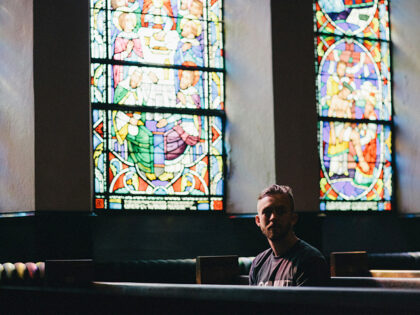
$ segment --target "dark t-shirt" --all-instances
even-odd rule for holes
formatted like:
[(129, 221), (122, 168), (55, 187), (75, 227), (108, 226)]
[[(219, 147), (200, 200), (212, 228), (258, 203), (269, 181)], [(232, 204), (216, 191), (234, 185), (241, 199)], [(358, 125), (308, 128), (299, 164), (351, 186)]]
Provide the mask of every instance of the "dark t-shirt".
[(302, 240), (298, 240), (294, 246), (283, 255), (278, 257), (274, 256), (273, 250), (270, 248), (258, 255), (254, 260), (251, 266), (249, 277), (249, 284), (261, 286), (321, 286), (327, 284), (329, 277), (328, 267), (324, 257), (318, 250)]

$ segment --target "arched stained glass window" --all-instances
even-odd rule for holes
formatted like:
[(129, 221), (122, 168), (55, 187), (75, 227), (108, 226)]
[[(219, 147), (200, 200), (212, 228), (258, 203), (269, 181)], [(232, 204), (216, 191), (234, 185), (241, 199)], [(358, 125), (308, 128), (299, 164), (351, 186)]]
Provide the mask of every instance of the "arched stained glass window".
[(390, 46), (388, 0), (320, 0), (314, 2), (314, 18), (315, 42), (318, 123), (318, 136), (320, 163), (320, 210), (351, 210), (355, 211), (378, 210), (391, 210), (393, 198), (393, 173), (392, 144), (393, 116), (391, 97)]
[(225, 126), (224, 97), (224, 73), (222, 0), (91, 0), (91, 94), (93, 133), (94, 191), (94, 209), (190, 210), (224, 210), (225, 170), (224, 132)]

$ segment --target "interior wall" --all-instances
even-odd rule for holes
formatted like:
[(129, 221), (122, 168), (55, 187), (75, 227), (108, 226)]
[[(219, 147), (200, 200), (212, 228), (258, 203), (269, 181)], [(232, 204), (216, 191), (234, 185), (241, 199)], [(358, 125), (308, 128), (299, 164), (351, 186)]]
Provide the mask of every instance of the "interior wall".
[(0, 75), (0, 199), (0, 212), (34, 211), (35, 207), (34, 174), (34, 116), (33, 73), (32, 69), (33, 59), (33, 37), (32, 0), (15, 1), (11, 0), (0, 1), (0, 54), (1, 58)]
[(293, 189), (296, 209), (301, 212), (317, 212), (319, 208), (319, 162), (317, 138), (317, 116), (315, 98), (314, 45), (312, 0), (277, 1), (271, 0), (272, 27), (274, 103), (275, 135), (276, 179), (278, 183), (290, 185)]
[(420, 123), (420, 112), (418, 104), (420, 97), (420, 38), (417, 33), (420, 28), (420, 21), (418, 17), (420, 10), (420, 0), (392, 0), (391, 5), (391, 26), (393, 77), (393, 101), (395, 116), (395, 142), (397, 174), (397, 212), (402, 213), (420, 213), (420, 195), (418, 191), (420, 184), (420, 132), (418, 127)]
[[(230, 163), (229, 162), (227, 213), (256, 213), (256, 198), (261, 190), (271, 184), (275, 183), (275, 153), (273, 93), (270, 0), (225, 0), (225, 25), (226, 69), (227, 73), (226, 86), (226, 109), (228, 124), (227, 139)], [(251, 21), (259, 21), (252, 24)]]
[(69, 211), (89, 211), (92, 207), (92, 176), (91, 139), (89, 89), (90, 80), (89, 49), (89, 1), (70, 1), (36, 0), (34, 4), (34, 72), (35, 106), (35, 176), (36, 210), (41, 211), (47, 210), (56, 211), (64, 210)]

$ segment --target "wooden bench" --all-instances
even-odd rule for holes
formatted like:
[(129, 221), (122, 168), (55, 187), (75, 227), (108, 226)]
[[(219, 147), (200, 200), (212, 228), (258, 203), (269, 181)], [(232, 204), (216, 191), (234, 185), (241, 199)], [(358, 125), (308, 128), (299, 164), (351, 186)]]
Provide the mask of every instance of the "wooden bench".
[(420, 289), (420, 270), (397, 270), (369, 269), (368, 253), (364, 251), (360, 251), (356, 252), (333, 252), (330, 257), (331, 269), (331, 286), (346, 287), (366, 287), (389, 288)]
[(364, 277), (387, 278), (420, 278), (420, 270), (389, 269), (371, 268), (369, 261), (367, 251), (358, 251), (356, 252), (332, 252), (330, 256), (330, 268), (332, 277)]

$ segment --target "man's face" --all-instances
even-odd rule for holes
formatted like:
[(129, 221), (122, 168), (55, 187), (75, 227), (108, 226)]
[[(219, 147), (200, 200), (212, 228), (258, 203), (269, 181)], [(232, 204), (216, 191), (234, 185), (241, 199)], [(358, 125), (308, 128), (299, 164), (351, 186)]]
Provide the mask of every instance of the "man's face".
[(374, 111), (374, 104), (369, 100), (367, 100), (365, 107), (365, 113), (371, 113), (369, 112)]
[(180, 8), (183, 10), (186, 10), (188, 7), (188, 0), (181, 0), (181, 4)]
[(259, 200), (257, 204), (257, 208), (258, 214), (255, 218), (257, 226), (261, 229), (262, 233), (270, 240), (275, 241), (283, 240), (292, 230), (297, 221), (297, 216), (293, 211), (292, 213), (291, 204), (289, 198), (286, 194), (276, 194), (272, 196), (266, 196)]
[(195, 16), (199, 18), (202, 14), (203, 10), (203, 6), (201, 2), (196, 0), (191, 3), (190, 9), (190, 13)]
[(341, 91), (339, 93), (339, 97), (342, 99), (347, 99), (347, 98), (351, 93), (351, 92), (347, 87), (343, 87)]
[(339, 62), (337, 65), (337, 75), (340, 77), (344, 77), (346, 73), (346, 64), (343, 62)]
[(186, 89), (191, 86), (192, 86), (194, 78), (194, 72), (189, 70), (184, 70), (182, 73), (181, 79), (180, 82), (180, 88), (182, 89)]
[(122, 29), (126, 32), (132, 32), (136, 25), (136, 17), (133, 15), (131, 15), (123, 13), (121, 24)]
[(187, 22), (186, 22), (182, 29), (181, 36), (192, 39), (196, 36), (197, 30), (197, 29), (193, 21), (189, 21)]
[(136, 71), (131, 75), (130, 80), (130, 85), (132, 89), (137, 88), (140, 84), (142, 80), (142, 74), (140, 72)]
[(126, 0), (112, 0), (111, 2), (111, 6), (114, 10), (115, 9), (119, 7), (126, 6)]

